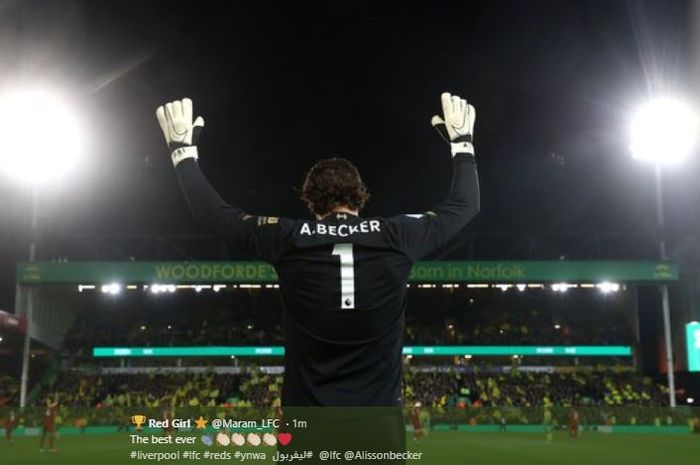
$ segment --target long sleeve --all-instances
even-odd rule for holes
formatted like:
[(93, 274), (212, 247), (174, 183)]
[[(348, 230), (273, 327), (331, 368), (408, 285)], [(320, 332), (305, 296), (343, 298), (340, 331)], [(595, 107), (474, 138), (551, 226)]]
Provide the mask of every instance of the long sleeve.
[(401, 215), (390, 218), (388, 222), (394, 229), (399, 248), (407, 253), (415, 261), (443, 245), (454, 235), (468, 224), (480, 210), (480, 199), (478, 178), (475, 160), (474, 156), (469, 154), (457, 154), (453, 160), (453, 173), (448, 196), (444, 201), (431, 210), (419, 215)]
[(271, 217), (248, 215), (241, 209), (230, 205), (225, 201), (221, 197), (204, 176), (195, 160), (187, 159), (177, 165), (176, 172), (181, 189), (194, 216), (198, 220), (208, 229), (231, 243), (233, 247), (244, 253), (273, 264), (285, 248), (285, 239), (290, 233), (293, 227), (293, 221), (276, 217)]

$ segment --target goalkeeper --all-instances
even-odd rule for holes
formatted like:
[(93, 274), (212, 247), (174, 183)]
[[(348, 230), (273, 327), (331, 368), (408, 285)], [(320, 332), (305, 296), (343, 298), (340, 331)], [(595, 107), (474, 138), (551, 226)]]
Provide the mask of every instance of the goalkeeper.
[(174, 101), (158, 108), (156, 114), (168, 145), (182, 191), (194, 216), (227, 241), (238, 251), (272, 264), (278, 274), (283, 306), (283, 324), (285, 335), (285, 373), (282, 394), (282, 406), (371, 406), (396, 407), (401, 406), (402, 351), (406, 302), (406, 285), (414, 262), (444, 244), (463, 229), (479, 211), (479, 189), (472, 137), (475, 117), (474, 108), (461, 98), (445, 93), (441, 95), (442, 116), (433, 116), (432, 123), (449, 143), (449, 151), (443, 155), (452, 157), (452, 178), (446, 199), (429, 212), (388, 217), (361, 217), (360, 213), (370, 196), (354, 164), (344, 159), (335, 158), (318, 161), (305, 176), (301, 196), (315, 218), (298, 220), (249, 214), (223, 200), (200, 172), (196, 139), (205, 122), (200, 118), (194, 119), (192, 100)]

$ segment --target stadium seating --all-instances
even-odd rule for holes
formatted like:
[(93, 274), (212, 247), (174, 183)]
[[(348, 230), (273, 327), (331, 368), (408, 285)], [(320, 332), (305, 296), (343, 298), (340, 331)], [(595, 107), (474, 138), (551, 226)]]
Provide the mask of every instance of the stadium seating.
[[(549, 291), (505, 292), (498, 290), (477, 290), (411, 289), (407, 313), (406, 345), (629, 345), (633, 343), (632, 318), (623, 304), (624, 296), (602, 296), (594, 290), (578, 291), (576, 296), (553, 296)], [(64, 345), (71, 353), (89, 355), (92, 346), (281, 345), (283, 341), (280, 304), (276, 290), (240, 290), (226, 294), (226, 298), (183, 296), (146, 306), (136, 295), (97, 310), (91, 307), (80, 316), (67, 335)], [(109, 312), (109, 318), (89, 313), (95, 311)]]
[[(522, 372), (518, 369), (506, 374), (496, 367), (485, 366), (468, 370), (446, 367), (427, 369), (405, 368), (404, 394), (407, 403), (421, 402), (425, 406), (448, 407), (471, 405), (490, 407), (497, 406), (529, 407), (542, 405), (565, 406), (664, 406), (668, 402), (663, 387), (627, 369), (584, 370), (549, 372)], [(238, 374), (184, 373), (113, 374), (109, 375), (72, 371), (63, 372), (44, 387), (44, 394), (59, 393), (63, 405), (78, 407), (140, 406), (149, 408), (233, 405), (244, 406), (271, 406), (279, 397), (283, 376), (250, 369)], [(41, 403), (42, 396), (37, 396), (36, 402)]]

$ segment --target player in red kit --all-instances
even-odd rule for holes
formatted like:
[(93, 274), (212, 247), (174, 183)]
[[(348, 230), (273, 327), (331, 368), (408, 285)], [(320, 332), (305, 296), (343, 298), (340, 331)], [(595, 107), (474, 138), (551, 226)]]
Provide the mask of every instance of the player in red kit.
[(57, 393), (52, 400), (51, 396), (47, 396), (43, 419), (43, 430), (40, 445), (40, 451), (43, 452), (46, 438), (48, 435), (49, 445), (49, 452), (58, 452), (55, 446), (56, 430), (56, 419), (58, 406), (59, 402)]
[(12, 442), (12, 433), (18, 422), (18, 419), (15, 414), (14, 410), (10, 410), (8, 414), (5, 418), (3, 424), (5, 431), (5, 439), (8, 444)]
[(572, 439), (578, 439), (579, 423), (579, 414), (576, 409), (572, 409), (570, 413), (569, 420), (569, 437)]
[(413, 428), (413, 439), (416, 443), (422, 437), (426, 437), (426, 432), (422, 423), (421, 418), (421, 410), (422, 404), (419, 402), (417, 402), (411, 412), (411, 421)]
[(175, 431), (175, 427), (173, 425), (173, 411), (169, 409), (166, 409), (163, 414), (163, 418), (165, 421), (164, 431), (165, 435), (170, 436), (174, 435)]

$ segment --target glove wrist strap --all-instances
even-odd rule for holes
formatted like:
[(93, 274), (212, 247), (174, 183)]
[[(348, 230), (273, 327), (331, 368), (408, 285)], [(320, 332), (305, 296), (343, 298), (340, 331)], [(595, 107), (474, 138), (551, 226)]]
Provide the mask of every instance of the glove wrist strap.
[(183, 147), (179, 147), (172, 151), (171, 156), (172, 164), (176, 167), (179, 163), (188, 158), (198, 159), (198, 152), (196, 146), (185, 146)]
[(451, 142), (456, 143), (460, 143), (465, 142), (472, 143), (473, 141), (473, 135), (471, 134), (465, 134), (463, 135), (459, 135), (451, 140)]
[(469, 155), (474, 155), (474, 147), (472, 143), (468, 142), (453, 142), (450, 144), (451, 148), (451, 152), (453, 157), (460, 153), (471, 154)]

